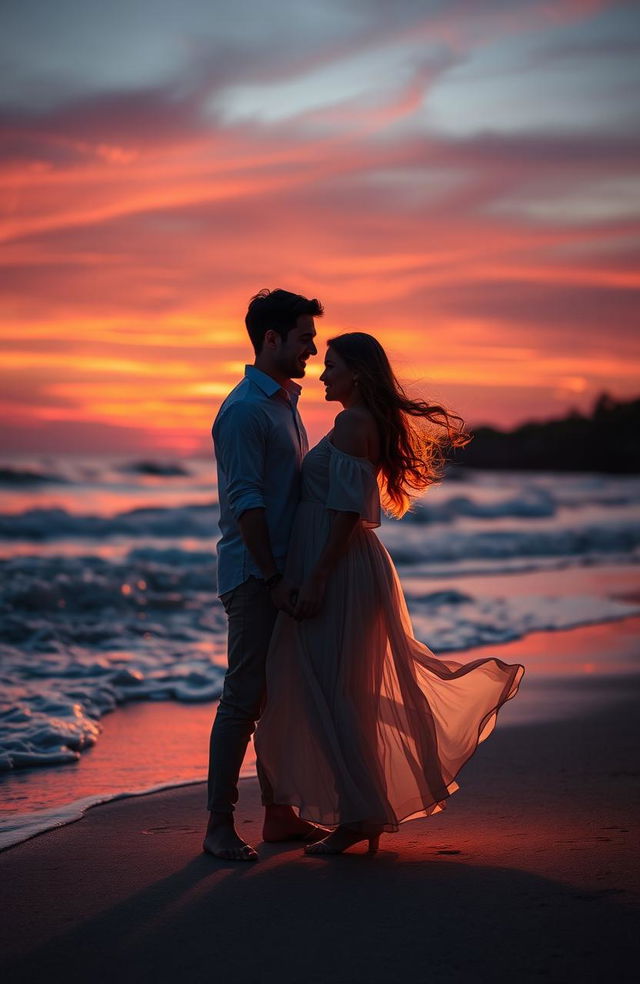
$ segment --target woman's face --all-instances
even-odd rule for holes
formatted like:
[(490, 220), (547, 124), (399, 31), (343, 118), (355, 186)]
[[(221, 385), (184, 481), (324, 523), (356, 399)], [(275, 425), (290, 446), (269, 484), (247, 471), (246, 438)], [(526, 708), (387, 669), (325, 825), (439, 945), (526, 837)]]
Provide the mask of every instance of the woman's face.
[(344, 361), (335, 350), (329, 347), (324, 360), (324, 370), (319, 378), (325, 387), (325, 400), (330, 401), (338, 401), (344, 404), (349, 403), (353, 395), (355, 387), (353, 370), (349, 369)]

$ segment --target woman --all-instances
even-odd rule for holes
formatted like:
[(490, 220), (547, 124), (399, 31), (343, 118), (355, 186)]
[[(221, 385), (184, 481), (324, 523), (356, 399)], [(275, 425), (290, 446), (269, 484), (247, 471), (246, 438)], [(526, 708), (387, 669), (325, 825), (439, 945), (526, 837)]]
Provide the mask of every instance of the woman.
[(287, 575), (300, 586), (294, 618), (279, 614), (267, 659), (267, 703), (256, 732), (256, 751), (274, 792), (274, 802), (298, 806), (301, 817), (335, 829), (326, 838), (304, 848), (309, 854), (336, 854), (365, 839), (374, 853), (381, 831), (395, 831), (401, 821), (438, 812), (456, 787), (455, 775), (493, 729), (498, 708), (516, 693), (524, 668), (487, 657), (465, 665), (438, 657), (415, 639), (400, 583), (389, 555), (372, 529), (380, 525), (380, 493), (387, 512), (399, 519), (414, 497), (440, 478), (445, 446), (467, 444), (460, 418), (435, 405), (408, 398), (394, 376), (382, 346), (369, 334), (356, 332), (330, 340), (322, 376), (327, 400), (343, 404), (332, 431), (307, 454), (303, 464), (303, 489), (294, 524), (287, 563)]

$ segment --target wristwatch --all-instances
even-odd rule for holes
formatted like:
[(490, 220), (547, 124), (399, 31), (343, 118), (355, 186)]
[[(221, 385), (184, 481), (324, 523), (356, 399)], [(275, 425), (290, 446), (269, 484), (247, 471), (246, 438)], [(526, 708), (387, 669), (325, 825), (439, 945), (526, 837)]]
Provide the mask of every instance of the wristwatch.
[(267, 589), (270, 591), (282, 580), (283, 576), (281, 572), (276, 572), (268, 578), (263, 581)]

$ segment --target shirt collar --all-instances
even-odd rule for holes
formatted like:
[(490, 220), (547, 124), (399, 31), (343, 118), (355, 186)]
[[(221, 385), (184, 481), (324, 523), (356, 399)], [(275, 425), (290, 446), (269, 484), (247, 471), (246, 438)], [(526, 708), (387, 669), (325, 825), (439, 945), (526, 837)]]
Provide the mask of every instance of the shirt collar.
[(271, 397), (284, 388), (292, 397), (297, 398), (302, 390), (301, 386), (288, 379), (283, 387), (273, 378), (256, 367), (252, 365), (245, 365), (245, 375), (263, 391), (267, 397)]

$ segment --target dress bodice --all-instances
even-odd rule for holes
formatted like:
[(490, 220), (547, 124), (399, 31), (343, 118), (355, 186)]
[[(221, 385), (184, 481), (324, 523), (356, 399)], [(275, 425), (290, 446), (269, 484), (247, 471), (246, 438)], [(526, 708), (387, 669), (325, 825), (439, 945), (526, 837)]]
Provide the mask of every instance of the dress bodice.
[(351, 455), (338, 449), (331, 442), (328, 434), (304, 456), (302, 468), (302, 500), (316, 502), (332, 510), (359, 512), (364, 526), (371, 528), (380, 526), (380, 500), (375, 467), (368, 459)]

